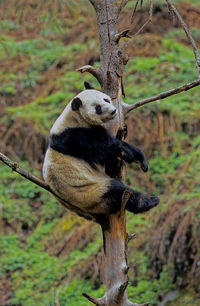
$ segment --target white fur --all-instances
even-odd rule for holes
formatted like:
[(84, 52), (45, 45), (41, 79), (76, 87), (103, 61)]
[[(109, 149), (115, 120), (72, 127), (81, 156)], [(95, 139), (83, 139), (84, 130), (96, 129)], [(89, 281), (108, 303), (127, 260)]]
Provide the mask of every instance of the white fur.
[[(111, 114), (116, 108), (113, 106), (111, 98), (105, 94), (99, 91), (95, 90), (85, 90), (80, 93), (76, 96), (82, 101), (82, 105), (80, 107), (76, 112), (71, 109), (72, 99), (68, 104), (62, 113), (58, 118), (54, 124), (50, 132), (52, 134), (57, 134), (62, 132), (65, 128), (70, 127), (89, 127), (92, 125), (102, 125), (107, 122), (114, 118), (116, 114), (114, 115)], [(97, 115), (95, 107), (96, 105), (100, 105), (102, 110), (102, 115)], [(110, 103), (104, 101), (104, 99), (109, 99)]]

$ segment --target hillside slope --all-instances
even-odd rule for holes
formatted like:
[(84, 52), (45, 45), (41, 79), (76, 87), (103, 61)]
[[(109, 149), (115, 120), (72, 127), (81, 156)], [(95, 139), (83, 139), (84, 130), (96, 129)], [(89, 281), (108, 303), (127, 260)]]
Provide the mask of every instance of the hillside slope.
[[(149, 161), (150, 169), (147, 174), (142, 173), (135, 164), (127, 168), (126, 184), (148, 193), (161, 195), (161, 202), (159, 207), (147, 214), (135, 215), (127, 214), (127, 231), (136, 233), (137, 237), (129, 246), (130, 278), (129, 297), (137, 302), (151, 301), (151, 305), (164, 305), (161, 301), (169, 301), (172, 296), (171, 306), (200, 305), (200, 191), (199, 187), (200, 169), (199, 159), (200, 155), (200, 119), (199, 88), (149, 105), (135, 111), (127, 118), (128, 130), (128, 142), (138, 145), (145, 153)], [(1, 151), (20, 163), (23, 167), (40, 177), (44, 154), (46, 149), (49, 129), (68, 101), (83, 88), (83, 80), (89, 80), (97, 89), (99, 84), (89, 75), (81, 75), (74, 70), (82, 65), (90, 64), (98, 66), (99, 54), (94, 12), (86, 1), (34, 1), (27, 3), (21, 0), (15, 9), (10, 1), (1, 1), (0, 20), (1, 37), (0, 52), (0, 143)], [(97, 225), (86, 221), (63, 209), (49, 194), (20, 177), (5, 166), (0, 165), (0, 203), (2, 210), (0, 217), (0, 305), (17, 305), (24, 306), (47, 305), (76, 306), (89, 304), (81, 295), (84, 290), (96, 297), (102, 296), (104, 290), (101, 279), (102, 269), (102, 243), (101, 232)], [(163, 1), (155, 4), (153, 21), (141, 34), (122, 44), (127, 47), (130, 59), (125, 72), (126, 104), (197, 79), (193, 54), (183, 33), (177, 23), (173, 21)], [(197, 1), (183, 2), (178, 0), (178, 6), (199, 45), (200, 43), (200, 9)], [(148, 7), (142, 7), (135, 16), (135, 23), (143, 25), (142, 17), (148, 15)], [(119, 28), (124, 28), (132, 12), (133, 2), (122, 17)]]

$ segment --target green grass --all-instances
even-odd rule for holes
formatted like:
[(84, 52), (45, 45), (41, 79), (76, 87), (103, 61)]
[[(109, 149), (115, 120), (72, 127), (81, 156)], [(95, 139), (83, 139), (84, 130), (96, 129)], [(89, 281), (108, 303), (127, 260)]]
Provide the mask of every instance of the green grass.
[[(88, 301), (82, 297), (82, 292), (85, 291), (97, 297), (103, 296), (104, 289), (99, 280), (92, 280), (87, 274), (79, 275), (80, 271), (98, 254), (102, 243), (100, 231), (81, 247), (77, 247), (68, 255), (56, 256), (49, 253), (49, 244), (53, 251), (57, 230), (62, 234), (76, 236), (76, 230), (80, 225), (76, 218), (71, 221), (66, 221), (65, 230), (61, 230), (61, 222), (65, 211), (52, 196), (38, 187), (20, 177), (5, 166), (1, 166), (0, 204), (2, 208), (2, 217), (8, 228), (8, 232), (0, 237), (0, 275), (8, 280), (9, 288), (13, 294), (10, 305), (34, 306), (38, 304), (43, 306), (59, 304), (63, 306), (88, 305)], [(173, 204), (180, 200), (188, 201), (189, 205), (184, 208), (184, 213), (195, 212), (196, 221), (200, 217), (198, 211), (200, 194), (199, 189), (200, 170), (199, 161), (200, 156), (199, 149), (200, 140), (198, 129), (200, 115), (199, 98), (199, 87), (192, 90), (148, 105), (135, 111), (133, 115), (142, 118), (149, 117), (156, 121), (158, 114), (165, 114), (174, 119), (178, 129), (165, 131), (165, 149), (163, 153), (159, 138), (149, 158), (150, 180), (152, 187), (151, 193), (161, 195), (162, 202), (159, 208), (151, 213), (138, 215), (127, 214), (127, 232), (136, 232), (138, 238), (129, 245), (129, 260), (131, 267), (129, 275), (130, 281), (128, 292), (131, 300), (138, 303), (149, 301), (155, 306), (158, 302), (158, 294), (164, 295), (177, 287), (169, 276), (166, 264), (158, 279), (152, 274), (151, 259), (151, 250), (146, 240), (152, 227), (162, 211), (168, 211), (169, 202)], [(23, 26), (7, 19), (0, 21), (1, 36), (0, 51), (0, 60), (11, 63), (5, 71), (0, 72), (0, 93), (3, 99), (1, 103), (7, 109), (2, 121), (7, 127), (20, 118), (34, 127), (35, 131), (47, 135), (52, 124), (73, 96), (83, 89), (83, 80), (90, 80), (97, 89), (100, 85), (89, 75), (82, 75), (74, 71), (78, 60), (88, 52), (88, 46), (92, 55), (98, 54), (98, 47), (94, 39), (84, 43), (74, 43), (70, 45), (63, 42), (63, 35), (70, 34), (75, 21), (69, 18), (62, 20), (54, 18), (48, 27), (49, 17), (41, 14), (38, 18), (44, 22), (40, 38), (19, 40), (13, 38), (9, 35)], [(184, 33), (177, 29), (169, 32), (163, 38), (159, 56), (154, 58), (136, 57), (130, 60), (126, 68), (124, 82), (126, 93), (125, 101), (130, 104), (136, 101), (189, 82), (197, 78), (193, 51), (175, 40), (184, 38)], [(38, 97), (33, 95), (46, 74), (51, 73), (52, 66), (58, 62), (64, 64), (53, 78), (53, 92)], [(198, 306), (198, 299), (195, 294), (200, 292), (197, 284), (194, 291), (180, 291), (180, 296), (172, 306), (180, 306), (182, 301)], [(145, 183), (138, 181), (137, 173), (133, 169), (127, 180), (131, 183), (133, 173), (137, 188), (147, 193)], [(16, 107), (12, 100), (19, 99), (22, 92), (27, 95), (27, 102)], [(19, 163), (40, 178), (40, 173), (31, 168), (27, 162)], [(76, 17), (78, 7), (72, 3), (68, 3), (72, 15)], [(24, 69), (13, 67), (21, 56), (24, 62)], [(193, 36), (198, 40), (200, 35), (198, 29), (192, 29)], [(140, 131), (136, 125), (135, 132), (139, 137), (146, 130)], [(191, 3), (199, 6), (199, 0), (192, 0)], [(134, 0), (128, 4), (133, 8)], [(47, 77), (45, 87), (49, 85)], [(59, 243), (63, 243), (61, 234)], [(170, 197), (165, 191), (170, 190)], [(188, 171), (182, 171), (186, 167)]]

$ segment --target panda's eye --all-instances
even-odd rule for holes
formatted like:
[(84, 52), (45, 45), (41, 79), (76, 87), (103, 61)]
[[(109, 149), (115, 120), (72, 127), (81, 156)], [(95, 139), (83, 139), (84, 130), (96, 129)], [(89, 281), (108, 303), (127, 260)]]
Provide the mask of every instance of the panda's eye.
[(98, 115), (102, 114), (102, 110), (100, 105), (96, 105), (95, 109), (96, 107), (96, 112)]
[(104, 98), (104, 101), (108, 103), (110, 103), (110, 100), (106, 98)]

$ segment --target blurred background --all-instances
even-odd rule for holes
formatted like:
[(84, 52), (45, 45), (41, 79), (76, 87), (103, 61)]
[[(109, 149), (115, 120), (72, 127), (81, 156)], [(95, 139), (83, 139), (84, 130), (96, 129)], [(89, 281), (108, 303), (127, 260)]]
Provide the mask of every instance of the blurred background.
[[(153, 305), (200, 305), (200, 109), (200, 88), (196, 89), (147, 105), (132, 112), (127, 119), (128, 129), (128, 142), (138, 146), (144, 151), (149, 161), (149, 172), (145, 174), (134, 164), (127, 168), (126, 183), (145, 193), (160, 195), (161, 199), (160, 206), (146, 214), (134, 215), (127, 213), (127, 231), (138, 235), (129, 245), (128, 260), (130, 265), (128, 295), (136, 303), (149, 302)], [(99, 49), (95, 15), (92, 7), (87, 0), (66, 1), (40, 0), (0, 0), (0, 146), (2, 152), (39, 177), (47, 144), (50, 127), (72, 97), (85, 88), (82, 83), (86, 80), (99, 90), (99, 84), (88, 74), (82, 75), (74, 69), (87, 64), (99, 67)], [(65, 306), (90, 305), (81, 294), (85, 291), (96, 297), (102, 296), (104, 292), (102, 281), (102, 240), (100, 228), (93, 223), (80, 218), (60, 206), (51, 195), (13, 172), (8, 167), (0, 164), (0, 305), (34, 306), (47, 305)], [(122, 48), (126, 48), (130, 59), (126, 67), (124, 82), (126, 93), (125, 103), (130, 103), (197, 79), (197, 73), (193, 54), (184, 33), (163, 0), (155, 2), (153, 12), (153, 23), (146, 26), (142, 32), (130, 40), (122, 40)], [(175, 1), (177, 6), (200, 47), (200, 0), (185, 1)], [(134, 17), (133, 26), (136, 32), (148, 18), (148, 2), (144, 1), (143, 8), (139, 8)], [(134, 9), (135, 1), (131, 1), (120, 17), (120, 30), (124, 29), (128, 24)]]

